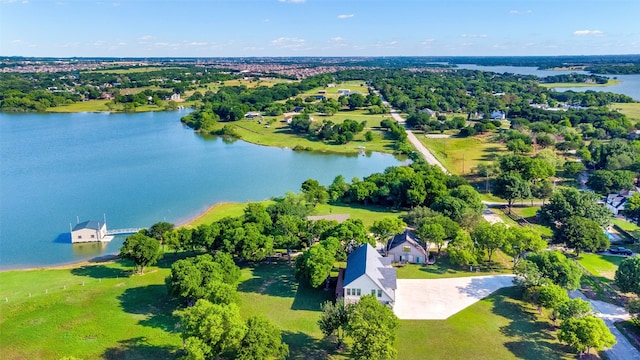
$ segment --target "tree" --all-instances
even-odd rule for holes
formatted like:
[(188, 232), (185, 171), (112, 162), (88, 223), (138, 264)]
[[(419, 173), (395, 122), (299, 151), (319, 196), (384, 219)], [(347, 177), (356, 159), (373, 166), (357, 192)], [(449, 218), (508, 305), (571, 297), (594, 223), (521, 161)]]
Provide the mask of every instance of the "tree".
[(350, 109), (353, 110), (364, 106), (365, 104), (365, 98), (362, 94), (356, 93), (349, 95), (347, 103)]
[(473, 241), (477, 244), (478, 248), (486, 252), (488, 256), (488, 261), (491, 262), (493, 253), (497, 250), (503, 248), (507, 240), (508, 235), (506, 226), (502, 223), (491, 224), (487, 222), (481, 222), (471, 234)]
[(474, 169), (477, 174), (485, 178), (485, 192), (488, 193), (489, 191), (489, 178), (495, 175), (496, 175), (498, 169), (492, 164), (488, 164), (480, 163)]
[(164, 254), (165, 234), (173, 230), (174, 224), (162, 221), (164, 222), (159, 222), (152, 225), (147, 231), (147, 235), (159, 241), (162, 246), (162, 250)]
[(380, 220), (374, 221), (373, 225), (370, 228), (370, 232), (371, 231), (378, 242), (384, 244), (386, 249), (387, 244), (391, 237), (402, 232), (406, 226), (406, 225), (401, 219), (392, 217), (387, 217)]
[(553, 284), (549, 284), (545, 286), (542, 286), (539, 292), (538, 297), (539, 305), (545, 308), (550, 309), (557, 309), (563, 304), (569, 300), (568, 294), (566, 289), (560, 286)]
[(514, 267), (518, 265), (519, 261), (523, 258), (526, 253), (531, 252), (537, 252), (543, 250), (547, 247), (547, 242), (542, 238), (540, 234), (529, 227), (523, 227), (515, 226), (508, 229), (507, 240), (502, 249), (505, 253), (513, 257)]
[(554, 192), (549, 202), (541, 207), (537, 214), (541, 223), (553, 227), (566, 223), (571, 216), (581, 216), (597, 222), (601, 226), (606, 226), (610, 221), (612, 214), (604, 205), (597, 203), (600, 199), (598, 195), (592, 192), (587, 191), (583, 192), (573, 188), (562, 188)]
[(528, 260), (524, 260), (517, 263), (514, 267), (514, 273), (516, 276), (515, 283), (519, 285), (527, 288), (534, 287), (538, 287), (542, 285), (544, 281), (543, 280), (544, 278), (537, 265), (533, 262)]
[(445, 230), (442, 225), (437, 223), (422, 222), (416, 230), (416, 233), (421, 240), (426, 244), (426, 248), (427, 256), (430, 256), (430, 249), (432, 243), (443, 243), (446, 236)]
[(329, 301), (324, 302), (321, 306), (322, 312), (321, 317), (318, 321), (318, 324), (324, 336), (329, 337), (336, 333), (339, 347), (341, 346), (343, 339), (345, 330), (348, 324), (348, 307), (343, 300), (339, 299), (335, 304), (333, 302)]
[(629, 198), (628, 198), (625, 204), (625, 215), (629, 218), (633, 220), (638, 225), (640, 225), (640, 193), (635, 193)]
[(524, 140), (520, 139), (515, 139), (507, 141), (506, 145), (508, 150), (514, 152), (514, 154), (528, 153), (532, 151), (533, 151), (533, 147), (530, 145), (525, 143)]
[(518, 173), (512, 171), (504, 173), (497, 177), (494, 181), (493, 190), (493, 194), (507, 200), (509, 209), (511, 212), (511, 207), (514, 200), (519, 199), (525, 199), (531, 197), (531, 190), (528, 182), (521, 177)]
[(197, 299), (208, 299), (214, 303), (231, 303), (237, 296), (235, 293), (240, 274), (240, 270), (235, 264), (229, 255), (218, 251), (215, 258), (209, 254), (202, 255), (192, 258), (181, 259), (173, 263), (171, 270), (171, 275), (165, 280), (170, 294), (183, 298), (190, 304), (194, 303)]
[(632, 189), (634, 186), (635, 175), (632, 171), (626, 170), (596, 170), (595, 172), (591, 173), (587, 182), (586, 185), (593, 190), (601, 194), (607, 194), (619, 191), (625, 189)]
[(287, 344), (283, 343), (282, 338), (281, 330), (264, 317), (258, 316), (253, 316), (246, 321), (246, 332), (240, 343), (239, 350), (236, 359), (243, 360), (266, 359), (285, 359), (289, 352)]
[(213, 304), (207, 300), (199, 299), (193, 307), (187, 308), (182, 314), (182, 321), (183, 337), (186, 341), (186, 349), (187, 355), (194, 359), (212, 359), (217, 357), (225, 351), (233, 350), (237, 349), (246, 332), (246, 326), (241, 317), (238, 306), (234, 304), (226, 305)]
[(586, 301), (579, 298), (574, 298), (566, 301), (557, 308), (558, 317), (562, 320), (566, 320), (570, 318), (578, 318), (590, 315), (593, 313), (590, 303)]
[(287, 249), (288, 264), (291, 264), (291, 250), (298, 247), (300, 244), (299, 231), (299, 227), (302, 223), (302, 219), (293, 215), (283, 215), (279, 217), (274, 225), (274, 230), (279, 237), (277, 238), (279, 244)]
[(309, 250), (304, 252), (302, 256), (298, 256), (295, 263), (296, 273), (297, 280), (303, 280), (313, 287), (316, 288), (323, 284), (328, 278), (336, 260), (336, 255), (341, 246), (337, 238), (332, 237), (322, 241), (315, 245), (310, 247)]
[(144, 268), (154, 264), (161, 256), (161, 250), (159, 242), (155, 239), (147, 236), (141, 232), (140, 232), (127, 237), (120, 249), (120, 253), (119, 256), (124, 259), (128, 259), (133, 261), (135, 265), (135, 269), (141, 274), (144, 272)]
[(476, 265), (478, 262), (478, 252), (472, 239), (469, 234), (464, 231), (460, 231), (457, 235), (448, 245), (447, 250), (451, 261), (456, 264), (463, 266), (467, 266)]
[(608, 328), (602, 319), (591, 316), (586, 316), (579, 318), (570, 318), (562, 322), (558, 334), (558, 339), (575, 348), (581, 355), (586, 352), (588, 354), (592, 348), (599, 350), (615, 345), (616, 341), (614, 336)]
[(561, 226), (554, 229), (553, 239), (555, 243), (565, 243), (569, 247), (574, 249), (577, 257), (581, 251), (593, 251), (602, 250), (608, 248), (610, 244), (609, 240), (597, 222), (578, 216), (573, 216), (568, 219), (566, 223)]
[(578, 174), (586, 170), (586, 169), (585, 165), (581, 162), (573, 162), (569, 161), (564, 164), (563, 172), (564, 171), (565, 176), (572, 178), (576, 177)]
[(640, 296), (640, 257), (636, 256), (635, 257), (625, 258), (620, 264), (615, 274), (615, 282), (622, 292), (632, 292)]
[(398, 319), (390, 308), (378, 302), (377, 298), (372, 295), (366, 295), (361, 297), (359, 301), (350, 308), (348, 315), (348, 320), (347, 333), (353, 340), (353, 345), (351, 354), (357, 359), (378, 359), (382, 360), (393, 359), (397, 357), (397, 351), (394, 346), (396, 341), (396, 331), (399, 325)]
[(543, 276), (554, 283), (573, 291), (579, 287), (582, 274), (582, 270), (571, 260), (559, 251), (555, 251), (544, 251), (537, 253), (533, 253), (528, 256), (527, 260), (532, 262), (536, 265)]
[(318, 180), (309, 179), (304, 181), (301, 187), (301, 190), (305, 197), (307, 201), (315, 206), (319, 203), (325, 203), (328, 201), (329, 195), (325, 187), (319, 184)]
[(349, 184), (345, 181), (343, 175), (339, 175), (334, 178), (332, 183), (328, 189), (329, 197), (329, 201), (336, 202), (342, 199), (344, 195), (348, 192), (349, 188)]
[(634, 323), (638, 326), (640, 326), (640, 299), (634, 299), (629, 302), (625, 307), (625, 308), (629, 313), (631, 316)]

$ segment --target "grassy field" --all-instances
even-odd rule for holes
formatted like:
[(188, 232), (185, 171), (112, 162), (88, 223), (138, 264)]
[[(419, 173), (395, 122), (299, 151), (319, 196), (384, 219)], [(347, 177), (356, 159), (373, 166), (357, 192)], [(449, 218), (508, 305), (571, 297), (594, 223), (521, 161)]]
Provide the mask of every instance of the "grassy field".
[(506, 147), (502, 144), (490, 142), (487, 137), (474, 137), (458, 138), (454, 137), (442, 139), (427, 138), (424, 136), (416, 134), (421, 143), (431, 151), (438, 160), (452, 173), (461, 175), (472, 173), (471, 169), (481, 163), (488, 163), (494, 160), (496, 156), (506, 152)]
[(583, 253), (577, 260), (585, 269), (600, 280), (606, 283), (612, 282), (614, 280), (615, 272), (620, 264), (625, 258), (620, 256), (610, 256), (598, 254), (587, 253)]
[[(376, 221), (388, 217), (397, 217), (407, 213), (403, 211), (394, 211), (382, 207), (350, 205), (342, 205), (318, 204), (313, 212), (313, 215), (349, 214), (351, 219), (361, 219), (366, 227), (370, 226)], [(228, 216), (234, 217), (242, 215), (247, 203), (220, 203), (211, 207), (204, 213), (198, 217), (186, 223), (184, 226), (191, 227), (196, 227), (201, 224), (209, 224), (214, 221), (221, 219)], [(270, 200), (259, 202), (266, 206), (274, 202)]]
[(401, 321), (398, 336), (399, 340), (398, 347), (399, 354), (398, 359), (544, 359), (575, 359), (573, 351), (557, 341), (556, 334), (550, 323), (545, 317), (538, 315), (534, 308), (520, 300), (521, 294), (517, 288), (502, 288), (486, 298), (445, 320), (439, 321)]
[(618, 111), (625, 115), (633, 122), (640, 122), (640, 103), (615, 103), (611, 105), (610, 104), (610, 108)]
[[(130, 275), (129, 268), (117, 262), (60, 269), (0, 272), (0, 324), (2, 357), (8, 359), (54, 359), (69, 355), (85, 359), (95, 358), (118, 359), (176, 358), (180, 355), (181, 339), (177, 326), (180, 319), (172, 314), (177, 305), (167, 294), (163, 279), (169, 274), (170, 258), (147, 270), (144, 275)], [(518, 300), (518, 292), (513, 287), (501, 290), (449, 319), (442, 321), (401, 321), (398, 339), (399, 360), (421, 358), (426, 350), (435, 358), (463, 359), (562, 358), (567, 355), (565, 348), (557, 343), (547, 320), (539, 319), (532, 308)], [(333, 355), (335, 344), (323, 338), (315, 322), (319, 317), (320, 304), (330, 298), (331, 292), (306, 288), (295, 281), (293, 268), (282, 262), (243, 268), (239, 287), (241, 315), (246, 318), (260, 313), (282, 328), (284, 340), (290, 345), (290, 359), (345, 359), (348, 353)]]
[[(365, 96), (368, 94), (368, 89), (364, 81), (358, 80), (354, 80), (352, 81), (347, 81), (335, 84), (335, 87), (326, 88), (324, 87), (320, 87), (309, 90), (297, 96), (304, 98), (315, 95), (324, 95), (328, 98), (333, 98), (337, 99), (340, 95), (338, 94), (338, 90), (344, 89), (348, 89), (352, 92), (359, 92)], [(319, 91), (324, 91), (324, 94), (319, 94)]]
[[(57, 113), (66, 113), (89, 112), (122, 112), (124, 108), (121, 104), (116, 105), (111, 111), (105, 104), (111, 100), (89, 100), (91, 101), (77, 102), (72, 104), (55, 107), (47, 108), (46, 112)], [(136, 107), (135, 112), (164, 111), (165, 111), (165, 107), (160, 107), (156, 105), (145, 105)]]
[[(343, 145), (335, 145), (314, 139), (303, 134), (296, 134), (291, 131), (288, 124), (282, 121), (283, 117), (265, 117), (260, 120), (243, 120), (228, 124), (234, 127), (243, 140), (256, 144), (295, 149), (295, 148), (320, 152), (350, 154), (359, 154), (363, 146), (367, 152), (372, 151), (388, 153), (393, 153), (393, 141), (384, 138), (385, 132), (377, 128), (384, 115), (368, 115), (360, 111), (344, 111), (328, 117), (313, 115), (316, 121), (330, 120), (335, 123), (341, 123), (346, 119), (357, 121), (367, 121), (367, 127), (372, 127), (355, 136), (353, 141)], [(364, 134), (367, 130), (372, 130), (373, 136), (373, 141), (365, 141)], [(218, 127), (223, 127), (226, 123), (219, 123)]]
[(620, 83), (620, 80), (613, 79), (609, 79), (606, 84), (588, 83), (540, 83), (541, 86), (547, 88), (570, 88), (591, 87), (603, 87), (617, 85)]

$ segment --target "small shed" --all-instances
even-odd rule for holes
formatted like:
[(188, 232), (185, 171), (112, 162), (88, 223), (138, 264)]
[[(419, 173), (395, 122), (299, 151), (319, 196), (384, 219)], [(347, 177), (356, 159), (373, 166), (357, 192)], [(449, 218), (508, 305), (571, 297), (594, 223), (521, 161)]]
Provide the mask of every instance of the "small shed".
[(105, 241), (109, 241), (111, 237), (107, 235), (107, 231), (106, 224), (107, 223), (93, 220), (89, 220), (78, 224), (72, 228), (71, 233), (71, 237), (72, 243), (89, 242)]

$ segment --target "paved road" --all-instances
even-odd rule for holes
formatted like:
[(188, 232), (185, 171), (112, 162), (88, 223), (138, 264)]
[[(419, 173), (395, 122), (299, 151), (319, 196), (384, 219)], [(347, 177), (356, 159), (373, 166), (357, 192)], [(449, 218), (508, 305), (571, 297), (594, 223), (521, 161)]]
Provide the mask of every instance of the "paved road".
[(571, 291), (569, 295), (573, 298), (579, 297), (586, 301), (590, 302), (597, 316), (602, 318), (615, 337), (617, 341), (616, 345), (612, 348), (605, 351), (606, 355), (609, 360), (640, 360), (640, 353), (614, 325), (614, 322), (628, 319), (629, 315), (624, 308), (597, 300), (592, 300), (587, 298), (579, 291)]
[[(411, 130), (405, 128), (407, 135), (408, 139), (413, 145), (423, 156), (428, 163), (440, 167), (445, 174), (449, 174), (448, 170), (443, 166), (423, 144), (419, 141), (415, 135)], [(391, 109), (391, 115), (398, 123), (403, 124), (405, 123), (405, 120), (400, 116), (396, 110)]]

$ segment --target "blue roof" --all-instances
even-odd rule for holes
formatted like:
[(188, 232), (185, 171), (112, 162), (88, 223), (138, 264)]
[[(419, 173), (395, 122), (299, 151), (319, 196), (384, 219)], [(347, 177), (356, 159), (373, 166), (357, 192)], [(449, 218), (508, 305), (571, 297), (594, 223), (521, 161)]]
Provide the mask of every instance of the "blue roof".
[(366, 274), (379, 288), (383, 290), (393, 299), (394, 295), (387, 290), (396, 289), (396, 269), (386, 265), (387, 261), (383, 261), (382, 256), (368, 243), (359, 247), (348, 256), (344, 279), (344, 287), (348, 286), (350, 283)]
[(75, 231), (83, 229), (87, 229), (100, 230), (104, 224), (102, 222), (94, 220), (90, 220), (78, 224), (74, 227), (72, 231)]

